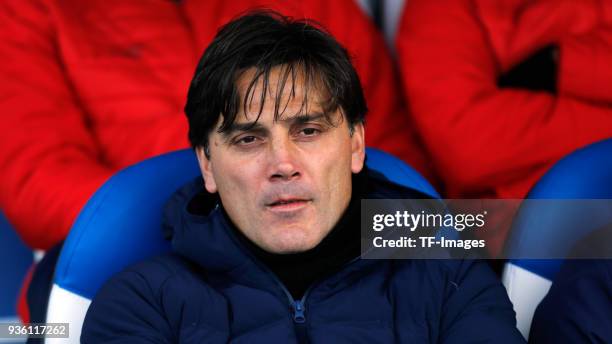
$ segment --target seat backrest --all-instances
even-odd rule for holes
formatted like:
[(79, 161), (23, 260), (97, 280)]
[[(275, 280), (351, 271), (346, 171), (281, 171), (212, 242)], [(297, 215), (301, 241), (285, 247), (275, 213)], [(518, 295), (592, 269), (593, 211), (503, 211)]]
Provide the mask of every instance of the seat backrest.
[(0, 323), (19, 322), (16, 312), (16, 308), (19, 292), (27, 272), (33, 262), (33, 251), (28, 248), (21, 240), (2, 212), (0, 212)]
[(89, 200), (79, 214), (65, 242), (57, 264), (47, 311), (47, 322), (69, 323), (70, 340), (46, 339), (47, 343), (63, 342), (79, 343), (80, 329), (90, 302), (100, 286), (111, 276), (136, 261), (168, 251), (169, 243), (164, 240), (161, 232), (162, 210), (167, 200), (174, 191), (200, 174), (195, 154), (190, 150), (181, 150), (149, 159), (120, 171), (108, 180)]
[[(169, 243), (164, 240), (161, 228), (163, 208), (167, 200), (180, 187), (200, 175), (196, 157), (192, 150), (182, 150), (147, 160), (119, 172), (109, 180), (92, 196), (79, 215), (64, 245), (57, 265), (47, 313), (47, 322), (70, 322), (70, 342), (78, 342), (84, 317), (92, 298), (103, 283), (111, 276), (133, 263), (170, 250)], [(391, 181), (419, 191), (433, 198), (440, 198), (434, 188), (416, 171), (399, 159), (376, 149), (367, 148), (367, 165)], [(47, 339), (46, 343), (67, 342), (56, 339)]]
[[(566, 257), (573, 245), (593, 231), (612, 222), (612, 212), (596, 207), (592, 208), (581, 208), (581, 212), (588, 209), (589, 214), (582, 213), (580, 217), (576, 216), (574, 206), (577, 203), (552, 201), (543, 206), (535, 202), (524, 202), (516, 215), (505, 249), (508, 256), (513, 257), (522, 256), (521, 252), (534, 252), (539, 249), (542, 256), (557, 257)], [(608, 139), (577, 150), (559, 161), (542, 177), (529, 193), (527, 198), (540, 200), (599, 199), (612, 199), (612, 139)], [(522, 334), (527, 338), (535, 309), (549, 290), (553, 279), (563, 263), (563, 259), (512, 259), (506, 264), (502, 278), (517, 314), (517, 324)], [(585, 217), (589, 219), (588, 224), (581, 220)]]

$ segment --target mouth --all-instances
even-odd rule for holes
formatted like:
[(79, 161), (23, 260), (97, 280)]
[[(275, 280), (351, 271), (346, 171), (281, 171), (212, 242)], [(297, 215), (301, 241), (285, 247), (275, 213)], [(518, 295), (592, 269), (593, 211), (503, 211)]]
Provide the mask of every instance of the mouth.
[(272, 211), (276, 211), (283, 212), (300, 210), (309, 204), (313, 200), (307, 199), (288, 198), (286, 199), (280, 199), (276, 200), (272, 203), (266, 204), (266, 208)]

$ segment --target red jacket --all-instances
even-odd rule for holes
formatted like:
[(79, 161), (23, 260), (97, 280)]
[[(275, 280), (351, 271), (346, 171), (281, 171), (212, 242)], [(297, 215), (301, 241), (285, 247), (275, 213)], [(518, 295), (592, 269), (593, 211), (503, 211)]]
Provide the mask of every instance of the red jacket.
[(424, 160), (412, 133), (399, 92), (399, 84), (382, 39), (368, 19), (353, 1), (310, 0), (306, 1), (269, 1), (273, 6), (262, 0), (220, 1), (147, 1), (103, 0), (81, 1), (37, 0), (6, 0), (0, 6), (0, 108), (3, 117), (0, 123), (0, 206), (28, 244), (36, 248), (48, 248), (65, 237), (75, 217), (90, 195), (111, 175), (119, 169), (149, 157), (188, 146), (186, 119), (182, 112), (188, 86), (197, 61), (219, 26), (254, 5), (270, 7), (295, 17), (313, 18), (325, 26), (351, 53), (364, 87), (370, 110), (367, 120), (367, 144), (390, 151), (424, 171)]
[[(435, 171), (443, 181), (446, 197), (459, 198), (483, 197), (494, 198), (521, 198), (547, 169), (557, 160), (579, 147), (612, 136), (612, 1), (541, 0), (537, 1), (517, 0), (439, 0), (408, 0), (406, 4), (396, 40), (396, 45), (405, 93), (410, 105), (410, 111), (432, 159)], [(551, 43), (559, 46), (557, 94), (519, 89), (499, 88), (496, 82), (498, 77), (531, 54)], [(498, 236), (495, 251), (499, 249), (503, 238)]]

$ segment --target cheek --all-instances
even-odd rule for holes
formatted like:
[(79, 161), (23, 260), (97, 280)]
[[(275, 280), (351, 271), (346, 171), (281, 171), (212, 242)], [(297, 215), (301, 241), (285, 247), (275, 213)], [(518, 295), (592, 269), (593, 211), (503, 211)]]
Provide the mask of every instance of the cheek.
[(229, 161), (232, 159), (226, 159), (213, 166), (212, 170), (214, 174), (220, 196), (228, 200), (237, 201), (250, 199), (253, 195), (257, 193), (258, 184), (258, 177), (257, 162), (241, 161)]
[(342, 153), (341, 158), (335, 160), (333, 167), (332, 173), (332, 177), (334, 185), (335, 200), (340, 203), (344, 203), (350, 198), (352, 178), (352, 161), (349, 148), (348, 154), (343, 149)]
[[(351, 167), (351, 158), (345, 154), (343, 155), (335, 155), (336, 158), (332, 159), (327, 159), (319, 162), (319, 170), (321, 173), (317, 176), (317, 180), (321, 181), (325, 181), (325, 185), (318, 184), (319, 189), (327, 194), (323, 201), (328, 204), (327, 212), (341, 205), (346, 199), (350, 198), (351, 182), (352, 178)], [(340, 156), (343, 158), (338, 158)]]

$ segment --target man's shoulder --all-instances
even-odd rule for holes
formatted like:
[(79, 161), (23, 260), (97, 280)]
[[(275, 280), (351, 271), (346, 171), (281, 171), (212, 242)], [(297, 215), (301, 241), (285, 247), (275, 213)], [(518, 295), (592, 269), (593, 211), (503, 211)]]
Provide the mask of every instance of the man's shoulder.
[(135, 299), (158, 301), (169, 301), (178, 302), (186, 297), (202, 293), (210, 288), (205, 281), (204, 272), (193, 263), (182, 257), (173, 253), (169, 253), (152, 257), (129, 266), (106, 281), (94, 298), (94, 304), (107, 303), (117, 303), (130, 304)]
[(145, 283), (152, 289), (157, 289), (161, 288), (171, 280), (179, 279), (183, 280), (187, 279), (198, 280), (202, 281), (202, 272), (195, 264), (180, 256), (174, 253), (168, 253), (149, 258), (129, 266), (125, 269), (112, 277), (106, 284), (122, 284), (131, 282), (138, 280)]
[(424, 259), (422, 260), (402, 260), (397, 262), (393, 285), (396, 299), (395, 306), (398, 315), (409, 317), (420, 312), (428, 314), (428, 326), (438, 329), (436, 341), (444, 342), (460, 333), (463, 338), (460, 342), (482, 342), (489, 338), (496, 338), (501, 342), (514, 343), (525, 342), (516, 328), (515, 313), (504, 287), (485, 261), (474, 259)]
[(434, 293), (435, 297), (443, 299), (454, 296), (459, 288), (469, 288), (475, 290), (482, 290), (492, 288), (497, 290), (501, 290), (501, 283), (485, 261), (476, 259), (407, 259), (405, 260), (398, 260), (395, 265), (395, 272), (394, 272), (396, 283), (416, 285), (420, 288), (432, 290), (436, 290), (440, 293)]
[(395, 264), (397, 273), (404, 274), (412, 274), (438, 275), (445, 278), (451, 277), (458, 278), (465, 272), (464, 270), (470, 266), (475, 265), (486, 264), (482, 260), (470, 259), (453, 259), (450, 258), (446, 259), (398, 259)]
[[(199, 326), (190, 326), (186, 333), (195, 338), (224, 338), (226, 332), (227, 306), (223, 297), (206, 283), (204, 277), (198, 271), (194, 264), (172, 253), (148, 259), (129, 267), (108, 280), (98, 292), (88, 310), (85, 319), (81, 338), (83, 342), (98, 342), (115, 341), (117, 336), (126, 334), (125, 342), (138, 342), (144, 338), (157, 342), (175, 342), (182, 334), (182, 324), (195, 324)], [(202, 309), (210, 311), (203, 316)]]
[(118, 314), (129, 311), (141, 314), (154, 313), (174, 317), (185, 309), (180, 309), (181, 305), (189, 304), (194, 307), (200, 305), (193, 300), (199, 300), (214, 303), (222, 302), (218, 292), (208, 285), (204, 273), (193, 263), (175, 254), (169, 253), (144, 260), (126, 268), (109, 279), (100, 289), (94, 298), (88, 313), (109, 314), (113, 313)]

